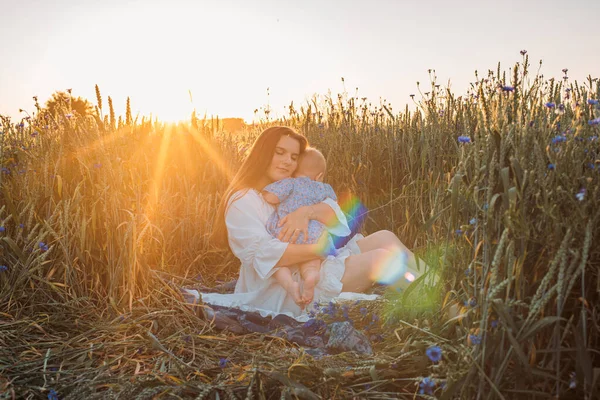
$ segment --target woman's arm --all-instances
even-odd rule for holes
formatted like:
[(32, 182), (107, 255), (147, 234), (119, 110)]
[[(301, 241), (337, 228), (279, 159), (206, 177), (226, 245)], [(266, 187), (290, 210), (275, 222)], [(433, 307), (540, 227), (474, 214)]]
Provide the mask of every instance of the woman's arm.
[(282, 256), (279, 260), (275, 266), (278, 267), (285, 267), (319, 258), (324, 258), (324, 256), (320, 254), (320, 248), (319, 244), (289, 244), (286, 249)]
[(251, 192), (232, 203), (226, 213), (225, 218), (228, 234), (228, 242), (233, 253), (242, 263), (242, 268), (253, 268), (261, 279), (268, 279), (279, 267), (292, 265), (306, 261), (325, 257), (320, 255), (322, 247), (318, 244), (292, 244), (281, 241), (271, 236), (267, 230), (264, 221), (258, 216), (264, 200)]
[(311, 206), (306, 206), (300, 207), (280, 220), (279, 225), (282, 228), (277, 238), (284, 242), (295, 243), (300, 233), (304, 233), (304, 237), (307, 237), (308, 224), (309, 220), (317, 220), (327, 227), (337, 236), (348, 236), (350, 232), (345, 216), (335, 201), (327, 198), (325, 201)]

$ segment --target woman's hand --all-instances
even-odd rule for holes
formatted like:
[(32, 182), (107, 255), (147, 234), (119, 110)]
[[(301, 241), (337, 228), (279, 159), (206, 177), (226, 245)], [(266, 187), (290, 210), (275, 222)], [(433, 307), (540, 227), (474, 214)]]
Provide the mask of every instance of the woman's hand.
[(304, 234), (303, 238), (306, 239), (308, 235), (308, 230), (309, 216), (311, 212), (310, 207), (303, 206), (292, 212), (281, 219), (278, 226), (282, 228), (277, 238), (283, 242), (297, 243), (296, 242), (301, 232)]

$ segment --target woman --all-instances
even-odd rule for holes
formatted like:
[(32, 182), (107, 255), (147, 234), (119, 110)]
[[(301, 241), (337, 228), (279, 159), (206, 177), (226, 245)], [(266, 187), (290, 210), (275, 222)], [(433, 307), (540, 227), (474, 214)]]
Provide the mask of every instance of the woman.
[[(314, 299), (320, 302), (327, 301), (343, 292), (362, 292), (371, 287), (381, 267), (394, 251), (405, 250), (410, 262), (414, 263), (414, 257), (392, 232), (380, 231), (365, 237), (357, 233), (335, 256), (323, 257), (319, 244), (295, 244), (298, 234), (307, 229), (309, 219), (316, 219), (326, 225), (330, 232), (338, 236), (347, 236), (349, 231), (346, 219), (338, 204), (329, 199), (315, 206), (299, 208), (282, 220), (283, 225), (278, 238), (271, 237), (266, 230), (266, 223), (274, 208), (261, 197), (261, 190), (268, 184), (291, 176), (296, 168), (298, 158), (308, 145), (306, 138), (287, 127), (271, 127), (262, 132), (223, 196), (213, 227), (213, 240), (220, 244), (228, 244), (235, 255), (241, 261), (240, 274), (233, 294), (202, 294), (203, 302), (261, 312), (262, 316), (284, 314), (300, 319), (302, 311), (285, 289), (278, 284), (272, 276), (278, 267), (294, 268), (296, 264), (319, 258), (323, 260), (321, 264), (320, 280), (315, 289)], [(294, 276), (299, 281), (299, 274), (295, 271)]]

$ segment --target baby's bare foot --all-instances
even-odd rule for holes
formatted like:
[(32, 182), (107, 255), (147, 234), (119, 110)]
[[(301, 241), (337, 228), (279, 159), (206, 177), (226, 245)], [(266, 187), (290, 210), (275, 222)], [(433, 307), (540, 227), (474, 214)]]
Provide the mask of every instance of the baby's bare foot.
[(311, 270), (306, 272), (303, 281), (302, 300), (305, 305), (311, 303), (314, 297), (314, 289), (319, 279), (319, 271), (315, 270)]
[(302, 308), (305, 305), (302, 300), (300, 288), (300, 284), (298, 282), (292, 281), (286, 286), (286, 290), (291, 297), (292, 295), (292, 298), (297, 305)]

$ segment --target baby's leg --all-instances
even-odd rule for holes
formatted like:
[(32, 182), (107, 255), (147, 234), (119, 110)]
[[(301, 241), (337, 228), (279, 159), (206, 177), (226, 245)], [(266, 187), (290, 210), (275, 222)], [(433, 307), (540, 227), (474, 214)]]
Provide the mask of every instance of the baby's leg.
[(293, 280), (291, 270), (286, 267), (281, 267), (272, 275), (275, 279), (292, 297), (295, 303), (303, 309), (304, 305), (301, 298), (300, 287), (299, 283)]
[(303, 283), (302, 295), (301, 296), (302, 301), (305, 305), (311, 303), (313, 299), (314, 295), (314, 289), (319, 280), (320, 276), (321, 260), (319, 259), (315, 259), (302, 264), (301, 263), (299, 267)]

